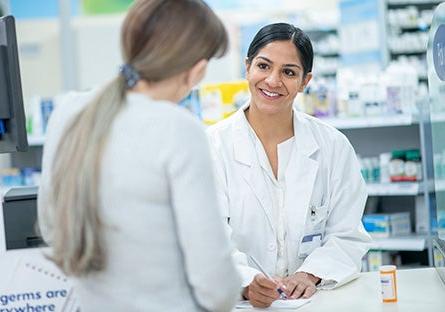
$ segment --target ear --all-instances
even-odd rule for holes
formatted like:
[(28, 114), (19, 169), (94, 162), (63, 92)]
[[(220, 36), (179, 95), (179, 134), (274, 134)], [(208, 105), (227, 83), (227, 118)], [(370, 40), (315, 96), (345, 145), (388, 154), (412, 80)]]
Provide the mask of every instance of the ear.
[(246, 74), (248, 74), (250, 70), (251, 65), (252, 64), (248, 62), (248, 58), (246, 57), (244, 61), (245, 61)]
[(188, 72), (186, 76), (186, 84), (191, 88), (192, 88), (196, 85), (202, 80), (205, 75), (207, 67), (208, 61), (209, 60), (203, 59), (202, 59), (196, 63)]
[(303, 92), (305, 88), (312, 78), (313, 77), (311, 72), (307, 73), (301, 85), (300, 84), (299, 92)]

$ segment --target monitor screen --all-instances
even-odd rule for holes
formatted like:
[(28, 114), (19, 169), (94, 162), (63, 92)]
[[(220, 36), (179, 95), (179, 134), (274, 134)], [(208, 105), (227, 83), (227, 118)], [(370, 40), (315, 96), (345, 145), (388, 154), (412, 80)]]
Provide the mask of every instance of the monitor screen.
[(0, 17), (0, 153), (15, 152), (20, 151), (26, 151), (28, 147), (25, 123), (25, 118), (21, 83), (15, 25), (15, 19), (11, 16)]

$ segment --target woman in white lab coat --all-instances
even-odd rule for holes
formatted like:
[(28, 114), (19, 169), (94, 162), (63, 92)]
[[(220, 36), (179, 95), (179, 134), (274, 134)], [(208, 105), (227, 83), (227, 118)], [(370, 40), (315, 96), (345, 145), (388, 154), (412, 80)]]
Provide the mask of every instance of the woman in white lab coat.
[[(370, 238), (364, 229), (361, 220), (367, 195), (354, 150), (344, 135), (330, 126), (317, 119), (295, 110), (293, 104), (296, 95), (304, 89), (312, 77), (313, 50), (310, 40), (300, 29), (286, 23), (278, 23), (263, 27), (256, 35), (249, 48), (246, 60), (247, 75), (251, 96), (247, 104), (229, 118), (209, 128), (208, 132), (215, 159), (220, 198), (233, 240), (237, 248), (235, 257), (243, 276), (244, 296), (256, 307), (267, 307), (278, 298), (277, 287), (283, 288), (288, 296), (295, 298), (312, 296), (317, 288), (332, 288), (345, 283), (356, 277), (361, 267), (361, 260), (367, 251)], [(268, 280), (249, 259), (252, 255), (275, 280)]]

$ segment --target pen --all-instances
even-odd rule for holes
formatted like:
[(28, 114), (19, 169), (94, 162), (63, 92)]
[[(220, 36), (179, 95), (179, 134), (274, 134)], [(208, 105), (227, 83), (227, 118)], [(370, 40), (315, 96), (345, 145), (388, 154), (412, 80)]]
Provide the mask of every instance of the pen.
[[(273, 278), (268, 274), (254, 257), (250, 255), (247, 256), (252, 260), (252, 261), (254, 264), (268, 279), (273, 280)], [(284, 300), (288, 298), (284, 291), (279, 287), (276, 289), (280, 296), (280, 299)]]

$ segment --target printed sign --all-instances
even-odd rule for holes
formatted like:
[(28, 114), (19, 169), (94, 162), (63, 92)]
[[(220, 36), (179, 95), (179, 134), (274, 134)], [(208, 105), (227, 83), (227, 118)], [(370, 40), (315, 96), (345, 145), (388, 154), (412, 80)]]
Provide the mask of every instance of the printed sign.
[(438, 27), (438, 28), (434, 36), (433, 45), (433, 55), (434, 67), (437, 74), (440, 80), (445, 81), (445, 25), (443, 24)]

